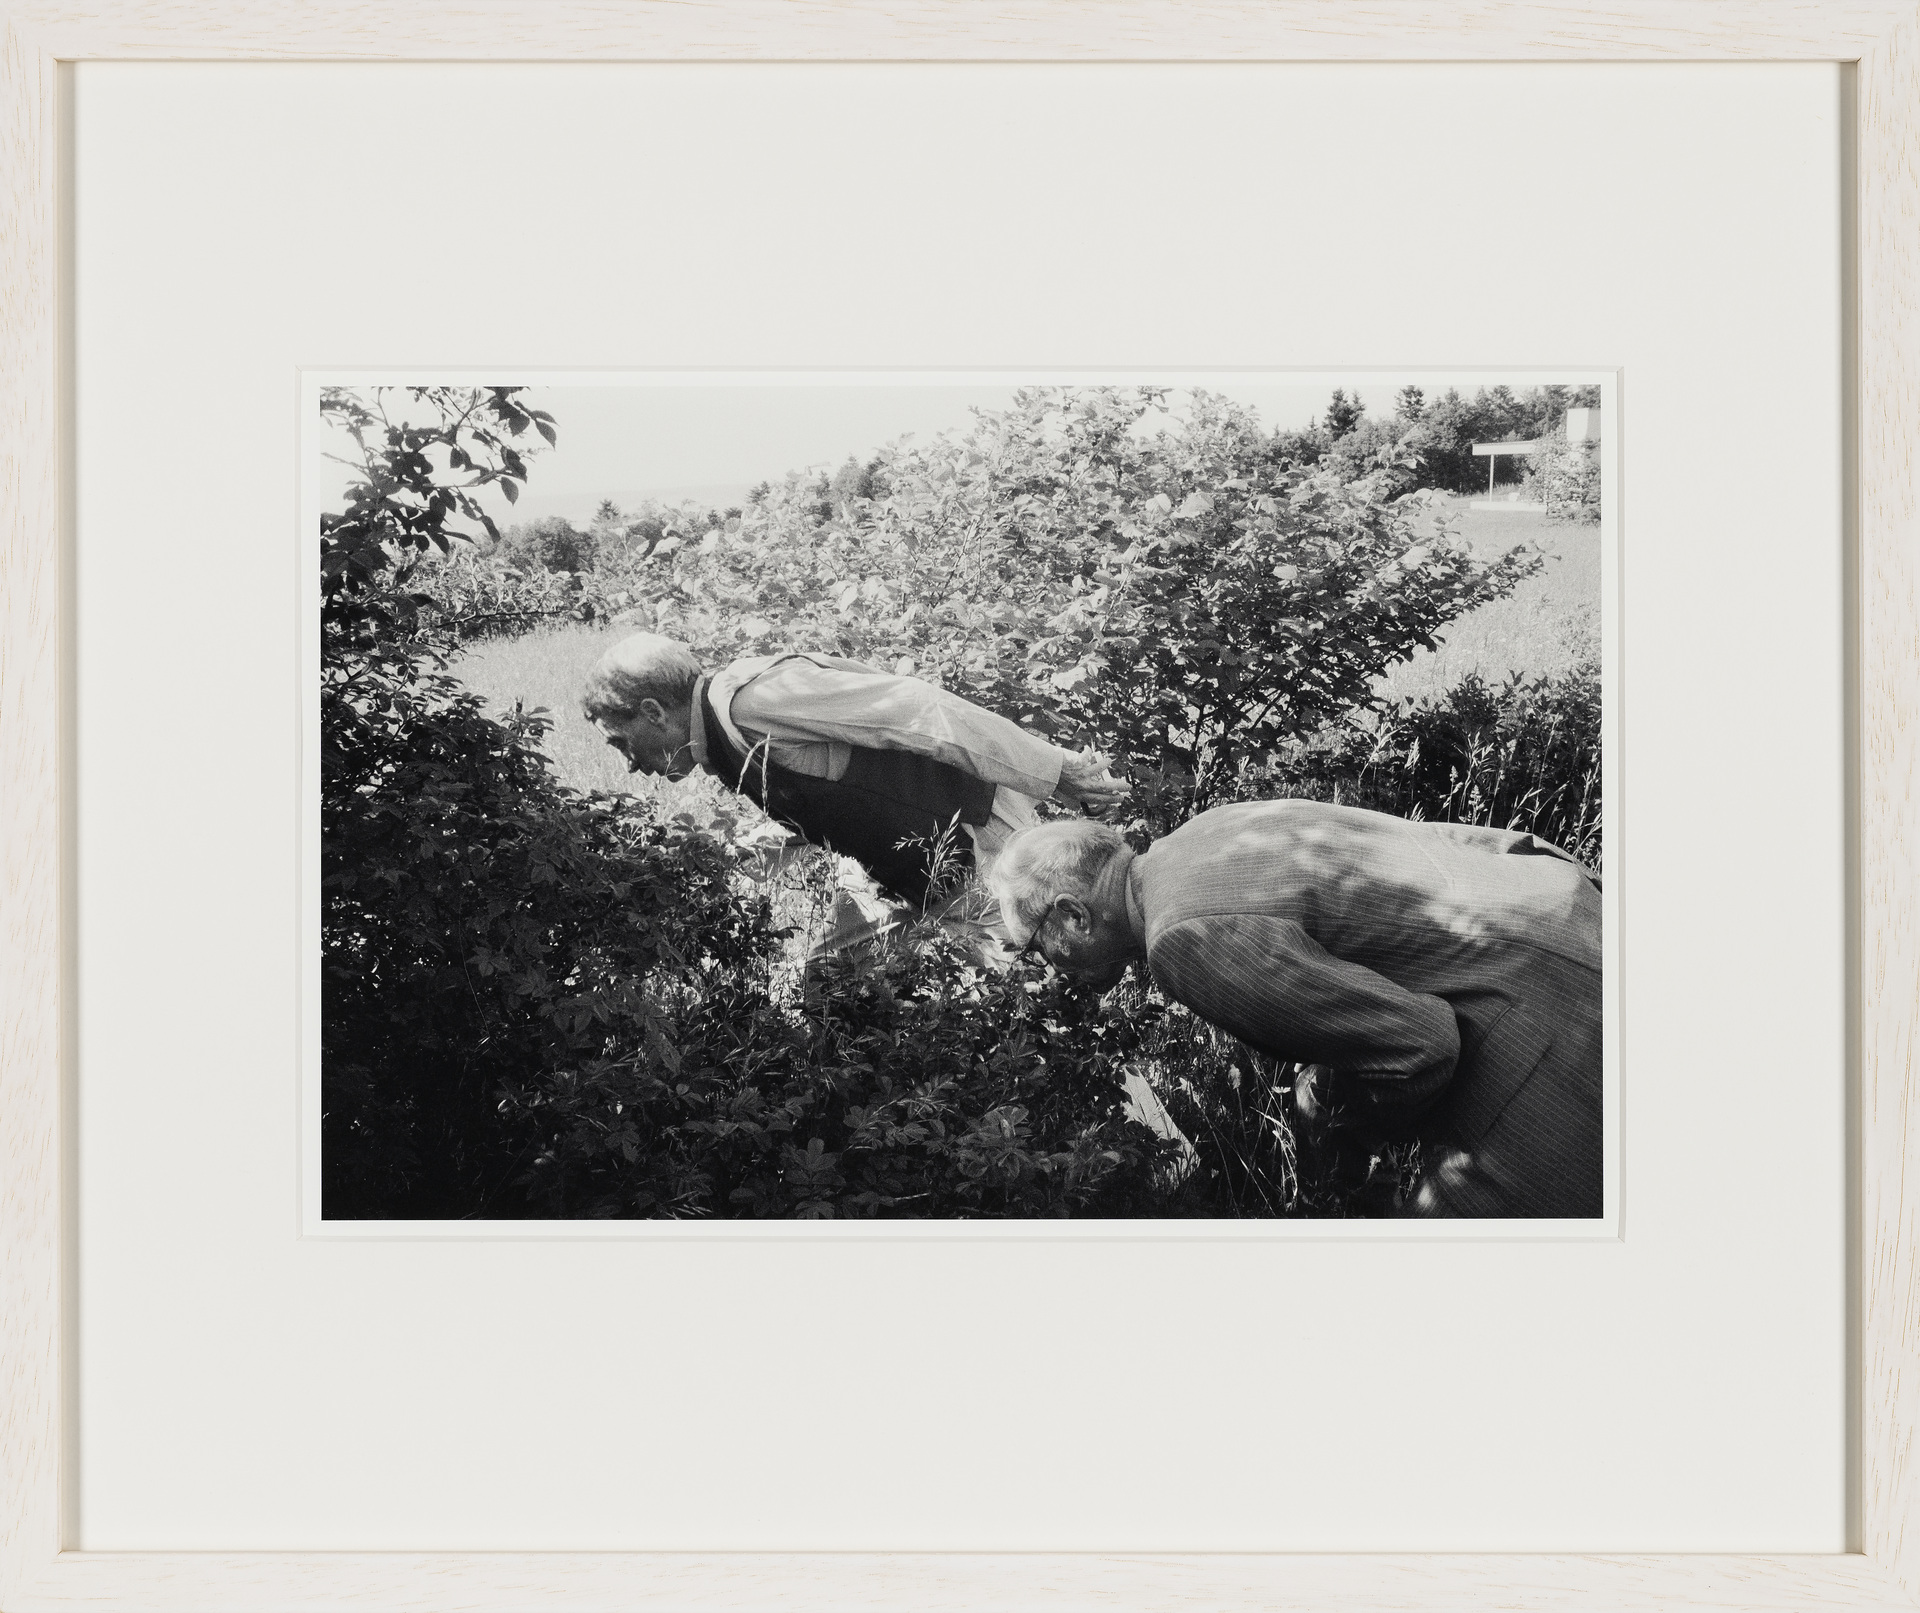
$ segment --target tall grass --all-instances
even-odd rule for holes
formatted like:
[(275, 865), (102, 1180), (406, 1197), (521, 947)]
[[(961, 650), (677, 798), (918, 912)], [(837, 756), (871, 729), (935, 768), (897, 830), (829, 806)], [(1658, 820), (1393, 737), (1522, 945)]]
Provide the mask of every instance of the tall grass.
[(1529, 832), (1562, 848), (1598, 871), (1602, 859), (1601, 690), (1598, 660), (1588, 660), (1555, 677), (1528, 678), (1514, 675), (1495, 685), (1473, 674), (1443, 696), (1405, 704), (1366, 724), (1324, 736), (1236, 779), (1237, 795), (1306, 795), (1404, 816)]

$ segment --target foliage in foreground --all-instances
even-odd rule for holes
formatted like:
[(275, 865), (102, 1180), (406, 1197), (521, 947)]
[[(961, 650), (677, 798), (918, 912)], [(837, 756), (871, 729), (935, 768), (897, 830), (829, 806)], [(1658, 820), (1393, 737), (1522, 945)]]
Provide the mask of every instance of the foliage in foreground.
[(666, 1008), (643, 1049), (573, 1070), (505, 1084), (501, 1108), (513, 1127), (542, 1139), (523, 1180), (530, 1213), (563, 1216), (715, 1215), (816, 1218), (1125, 1216), (1150, 1212), (1173, 1149), (1126, 1116), (1122, 1072), (1141, 1027), (1099, 1011), (1099, 1004), (1024, 963), (1009, 974), (988, 969), (934, 923), (861, 957), (830, 961), (814, 978), (782, 990), (751, 970), (708, 981)]
[(904, 945), (859, 968), (835, 968), (811, 986), (773, 978), (779, 949), (765, 897), (736, 876), (741, 855), (725, 825), (658, 820), (633, 797), (582, 795), (557, 784), (538, 748), (545, 725), (522, 714), (498, 723), (443, 669), (451, 635), (427, 622), (406, 586), (421, 550), (451, 542), (453, 521), (482, 519), (462, 488), (524, 468), (509, 439), (539, 423), (504, 389), (423, 394), (437, 425), (394, 425), (345, 395), (327, 401), (364, 451), (364, 478), (323, 529), (323, 1198), (327, 1216), (1126, 1214), (1152, 1186), (1159, 1143), (1121, 1112), (1126, 1031), (1034, 974), (988, 975), (944, 938)]

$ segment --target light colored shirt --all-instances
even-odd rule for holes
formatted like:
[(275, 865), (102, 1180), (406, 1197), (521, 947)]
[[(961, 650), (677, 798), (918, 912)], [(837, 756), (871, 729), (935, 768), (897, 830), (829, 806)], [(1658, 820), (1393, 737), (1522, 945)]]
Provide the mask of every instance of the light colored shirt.
[[(831, 655), (743, 657), (713, 676), (706, 689), (715, 711), (752, 747), (765, 742), (774, 763), (809, 776), (837, 779), (847, 771), (853, 746), (925, 755), (997, 786), (990, 823), (970, 830), (982, 873), (1010, 833), (1035, 821), (1034, 800), (1053, 795), (1067, 756), (1063, 751), (1010, 721), (920, 679), (883, 672), (867, 664)], [(691, 737), (696, 760), (705, 763), (704, 733), (696, 722)]]

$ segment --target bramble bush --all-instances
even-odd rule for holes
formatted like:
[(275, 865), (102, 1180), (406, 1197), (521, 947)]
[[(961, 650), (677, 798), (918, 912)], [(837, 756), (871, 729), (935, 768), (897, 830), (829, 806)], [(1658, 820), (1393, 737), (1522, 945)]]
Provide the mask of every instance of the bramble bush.
[(537, 1069), (559, 1079), (604, 1059), (611, 1045), (658, 1037), (666, 1003), (751, 966), (770, 940), (764, 909), (742, 900), (729, 881), (734, 857), (722, 841), (676, 824), (657, 824), (614, 798), (577, 796), (552, 782), (537, 748), (544, 725), (525, 716), (497, 724), (450, 678), (428, 673), (349, 695), (328, 733), (323, 793), (325, 1189), (328, 1216), (504, 1214), (521, 1199), (515, 1162), (536, 1145), (500, 1108), (503, 1085)]
[(730, 851), (713, 838), (651, 823), (627, 801), (580, 796), (555, 784), (538, 746), (545, 724), (526, 713), (495, 722), (444, 667), (453, 634), (409, 587), (422, 552), (496, 534), (472, 490), (525, 477), (525, 457), (511, 439), (531, 429), (552, 440), (552, 421), (518, 406), (513, 389), (419, 389), (410, 398), (429, 426), (387, 420), (382, 403), (331, 390), (321, 406), (361, 450), (345, 512), (322, 517), (322, 679), (323, 1195), (328, 1216), (475, 1214), (512, 1196), (512, 1156), (500, 1147), (497, 1086), (505, 1071), (563, 1067), (598, 1048), (597, 1026), (645, 1024), (655, 993), (674, 979), (750, 959), (764, 936), (765, 913), (741, 902), (729, 884)]

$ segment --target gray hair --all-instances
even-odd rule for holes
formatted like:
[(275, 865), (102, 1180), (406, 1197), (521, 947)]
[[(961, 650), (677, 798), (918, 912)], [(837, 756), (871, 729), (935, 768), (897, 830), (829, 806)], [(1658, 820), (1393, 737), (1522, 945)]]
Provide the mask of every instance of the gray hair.
[(985, 881), (999, 901), (1002, 919), (1017, 945), (1026, 946), (1056, 897), (1063, 894), (1084, 898), (1091, 893), (1109, 864), (1129, 847), (1120, 832), (1108, 824), (1087, 817), (1053, 820), (1020, 830), (1008, 839)]
[(589, 719), (623, 720), (635, 716), (642, 701), (652, 698), (668, 711), (689, 705), (703, 669), (685, 643), (652, 632), (639, 632), (608, 648), (587, 679), (581, 694), (581, 707)]

